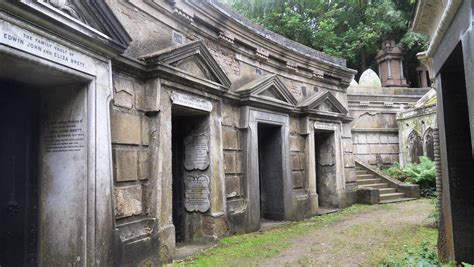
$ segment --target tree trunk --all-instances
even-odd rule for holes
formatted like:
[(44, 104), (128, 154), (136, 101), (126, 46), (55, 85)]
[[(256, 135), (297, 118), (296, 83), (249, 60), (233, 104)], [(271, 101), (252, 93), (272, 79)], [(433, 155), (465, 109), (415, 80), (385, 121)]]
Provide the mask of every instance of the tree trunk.
[(365, 48), (361, 48), (360, 51), (360, 69), (361, 67), (360, 71), (361, 73), (367, 69), (366, 53)]

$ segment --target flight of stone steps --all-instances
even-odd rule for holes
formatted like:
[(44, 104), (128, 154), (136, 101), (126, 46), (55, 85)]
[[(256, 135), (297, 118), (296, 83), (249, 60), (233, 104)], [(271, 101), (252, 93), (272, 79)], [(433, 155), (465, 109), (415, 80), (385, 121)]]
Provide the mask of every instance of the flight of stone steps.
[(407, 198), (405, 193), (397, 192), (397, 189), (393, 187), (386, 181), (380, 176), (375, 173), (368, 170), (364, 167), (356, 163), (356, 168), (357, 184), (358, 188), (362, 188), (366, 187), (377, 188), (379, 192), (380, 199), (380, 203), (386, 203), (402, 201), (410, 200), (415, 198)]

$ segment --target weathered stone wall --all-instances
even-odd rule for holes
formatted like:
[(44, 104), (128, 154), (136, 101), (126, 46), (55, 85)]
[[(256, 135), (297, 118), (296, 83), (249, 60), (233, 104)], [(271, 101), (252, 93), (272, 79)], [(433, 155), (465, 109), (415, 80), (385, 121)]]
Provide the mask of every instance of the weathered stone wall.
[(437, 128), (436, 104), (425, 106), (409, 110), (398, 114), (397, 118), (399, 126), (399, 134), (400, 164), (403, 166), (409, 163), (414, 163), (418, 161), (417, 156), (427, 156), (434, 160), (434, 150), (433, 129)]
[(355, 118), (352, 124), (352, 139), (354, 155), (363, 161), (372, 165), (383, 166), (387, 166), (399, 161), (399, 143), (398, 134), (397, 113), (407, 109), (418, 101), (430, 88), (367, 87), (354, 85), (348, 88), (349, 107), (350, 115)]
[(294, 190), (307, 188), (307, 185), (305, 183), (305, 164), (306, 160), (305, 155), (305, 138), (301, 135), (300, 130), (300, 119), (296, 117), (290, 117), (290, 141), (291, 165), (293, 185)]
[[(257, 178), (250, 176), (248, 170), (254, 162), (247, 162), (251, 142), (259, 142), (252, 135), (257, 122), (247, 123), (252, 118), (244, 112), (251, 106), (263, 123), (279, 124), (283, 138), (282, 155), (284, 178), (285, 218), (293, 220), (301, 219), (316, 214), (318, 205), (315, 184), (314, 165), (308, 164), (310, 151), (315, 149), (308, 140), (315, 137), (301, 130), (308, 117), (320, 118), (334, 126), (338, 134), (334, 140), (338, 167), (336, 205), (342, 207), (354, 203), (355, 174), (350, 126), (347, 114), (348, 105), (346, 88), (353, 72), (345, 67), (340, 59), (324, 56), (310, 59), (310, 54), (320, 52), (284, 48), (281, 43), (255, 41), (263, 36), (246, 28), (233, 28), (221, 21), (222, 15), (206, 3), (183, 1), (118, 1), (109, 0), (109, 4), (119, 19), (127, 28), (133, 40), (125, 54), (114, 63), (114, 98), (111, 110), (112, 137), (114, 156), (114, 179), (116, 222), (120, 230), (122, 243), (140, 240), (135, 247), (151, 247), (141, 240), (147, 235), (161, 242), (150, 243), (160, 247), (160, 257), (165, 261), (174, 255), (176, 242), (175, 237), (176, 228), (173, 221), (173, 207), (172, 133), (173, 93), (178, 92), (210, 102), (212, 108), (209, 112), (210, 166), (206, 172), (210, 179), (210, 211), (189, 215), (187, 226), (193, 234), (189, 238), (195, 241), (208, 241), (229, 233), (250, 231), (259, 229), (260, 215), (251, 210), (259, 200), (248, 198)], [(153, 60), (193, 43), (204, 54), (190, 55), (179, 54), (180, 60), (168, 64), (161, 59)], [(249, 96), (241, 89), (255, 81), (272, 75), (270, 87)], [(298, 105), (307, 99), (319, 95), (324, 97), (302, 107)], [(207, 56), (207, 50), (213, 59), (204, 59), (200, 56)], [(249, 225), (257, 220), (258, 224)]]

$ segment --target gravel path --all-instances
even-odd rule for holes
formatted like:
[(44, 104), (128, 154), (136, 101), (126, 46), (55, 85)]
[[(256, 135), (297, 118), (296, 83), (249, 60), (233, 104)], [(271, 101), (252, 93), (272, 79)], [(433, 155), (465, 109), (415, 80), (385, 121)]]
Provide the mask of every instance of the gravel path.
[(433, 208), (432, 203), (428, 200), (419, 200), (385, 205), (381, 205), (375, 209), (351, 216), (345, 219), (311, 231), (305, 236), (296, 238), (290, 241), (291, 245), (275, 257), (259, 261), (256, 265), (263, 266), (349, 266), (372, 265), (371, 259), (373, 252), (385, 246), (404, 235), (414, 232), (427, 220)]

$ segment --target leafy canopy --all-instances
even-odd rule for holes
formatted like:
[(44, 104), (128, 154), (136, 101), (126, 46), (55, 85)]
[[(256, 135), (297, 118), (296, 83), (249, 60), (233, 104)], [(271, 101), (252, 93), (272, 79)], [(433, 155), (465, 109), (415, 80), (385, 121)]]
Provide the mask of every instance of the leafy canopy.
[[(384, 38), (392, 38), (398, 41), (402, 40), (401, 45), (406, 53), (407, 72), (414, 72), (417, 64), (416, 53), (424, 49), (426, 45), (426, 37), (416, 33), (408, 31), (408, 25), (416, 0), (220, 0), (229, 4), (241, 14), (268, 29), (303, 44), (331, 55), (347, 59), (349, 67), (359, 70), (359, 74), (369, 67), (376, 69), (375, 55)], [(407, 76), (416, 80), (416, 76)]]

